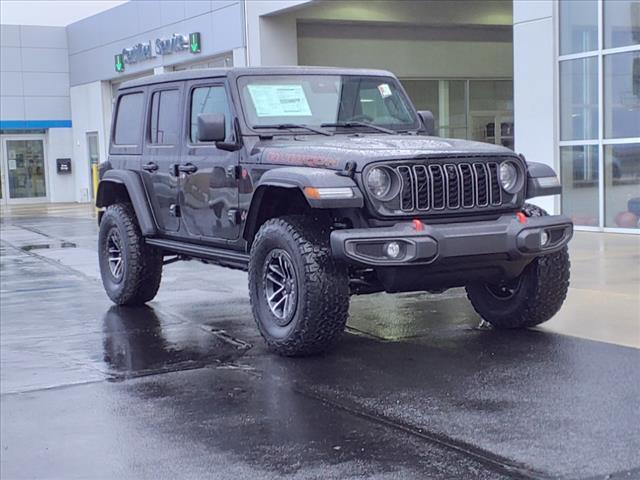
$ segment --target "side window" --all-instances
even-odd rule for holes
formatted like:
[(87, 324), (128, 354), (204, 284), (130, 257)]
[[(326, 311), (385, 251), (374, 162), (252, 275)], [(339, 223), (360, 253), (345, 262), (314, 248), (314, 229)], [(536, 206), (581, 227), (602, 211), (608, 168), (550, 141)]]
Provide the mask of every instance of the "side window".
[(142, 92), (139, 92), (131, 94), (127, 94), (120, 97), (118, 104), (116, 120), (115, 125), (114, 142), (117, 145), (135, 146), (140, 145), (143, 119), (142, 113), (144, 96)]
[(178, 145), (179, 139), (180, 99), (179, 90), (166, 90), (154, 92), (152, 97), (151, 104), (150, 133), (149, 138), (151, 144), (162, 145)]
[(232, 135), (231, 118), (225, 88), (221, 86), (196, 87), (192, 92), (191, 102), (190, 137), (191, 143), (198, 143), (197, 138), (197, 121), (199, 113), (224, 113), (226, 122), (226, 127), (227, 139)]

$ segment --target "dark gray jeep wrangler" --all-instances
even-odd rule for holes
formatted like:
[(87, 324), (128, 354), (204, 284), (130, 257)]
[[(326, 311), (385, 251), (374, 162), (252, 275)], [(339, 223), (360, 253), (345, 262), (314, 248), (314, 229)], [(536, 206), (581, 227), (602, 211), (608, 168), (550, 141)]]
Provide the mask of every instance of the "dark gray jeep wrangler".
[(119, 90), (115, 104), (108, 161), (102, 164), (96, 203), (100, 210), (99, 254), (102, 277), (107, 294), (117, 304), (140, 304), (153, 299), (159, 287), (164, 263), (188, 259), (248, 270), (250, 299), (257, 326), (271, 350), (283, 355), (307, 355), (325, 350), (341, 335), (347, 319), (350, 295), (378, 292), (441, 291), (463, 285), (479, 316), (498, 328), (530, 327), (549, 320), (562, 306), (569, 284), (568, 242), (573, 231), (569, 218), (549, 215), (524, 201), (528, 198), (561, 193), (555, 172), (543, 164), (531, 163), (508, 149), (488, 144), (433, 137), (434, 121), (430, 112), (416, 112), (396, 77), (385, 71), (293, 67), (191, 70), (128, 81)]

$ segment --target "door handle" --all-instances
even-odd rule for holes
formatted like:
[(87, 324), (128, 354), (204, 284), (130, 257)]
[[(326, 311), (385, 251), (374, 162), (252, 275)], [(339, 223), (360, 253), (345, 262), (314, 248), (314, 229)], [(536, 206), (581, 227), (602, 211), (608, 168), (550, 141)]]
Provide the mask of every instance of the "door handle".
[(154, 162), (150, 162), (142, 166), (142, 169), (146, 171), (153, 172), (158, 170), (159, 168), (159, 166)]
[(178, 166), (178, 171), (184, 173), (190, 174), (194, 173), (198, 170), (197, 166), (190, 163), (186, 163), (188, 164)]

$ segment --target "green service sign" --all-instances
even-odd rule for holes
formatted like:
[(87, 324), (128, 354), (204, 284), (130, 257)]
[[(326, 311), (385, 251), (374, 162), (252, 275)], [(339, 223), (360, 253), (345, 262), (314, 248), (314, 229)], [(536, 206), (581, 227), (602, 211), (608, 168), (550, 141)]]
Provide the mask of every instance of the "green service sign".
[(189, 33), (189, 38), (190, 52), (193, 53), (200, 53), (201, 49), (201, 43), (200, 34), (199, 32)]
[(155, 59), (157, 57), (190, 51), (193, 55), (201, 52), (201, 36), (200, 32), (193, 32), (188, 34), (174, 34), (170, 37), (162, 37), (155, 39), (155, 41), (140, 42), (130, 47), (121, 49), (123, 50), (114, 56), (114, 63), (116, 72), (121, 73), (125, 71), (125, 64), (135, 64), (143, 61)]
[(116, 72), (123, 72), (125, 67), (124, 66), (123, 54), (116, 54), (115, 57), (115, 68)]

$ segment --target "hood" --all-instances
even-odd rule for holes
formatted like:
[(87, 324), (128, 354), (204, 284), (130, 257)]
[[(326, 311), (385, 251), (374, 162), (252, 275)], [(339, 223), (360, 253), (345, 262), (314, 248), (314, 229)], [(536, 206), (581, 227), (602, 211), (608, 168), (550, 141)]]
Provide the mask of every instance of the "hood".
[(465, 155), (473, 156), (477, 155), (496, 156), (515, 155), (512, 150), (496, 145), (472, 141), (424, 136), (398, 135), (336, 135), (329, 137), (314, 135), (302, 135), (294, 137), (275, 138), (270, 140), (261, 140), (252, 148), (252, 155), (260, 155), (260, 163), (330, 168), (342, 170), (347, 162), (356, 162), (356, 171), (361, 171), (364, 166), (372, 161), (399, 159), (423, 159), (430, 156)]

